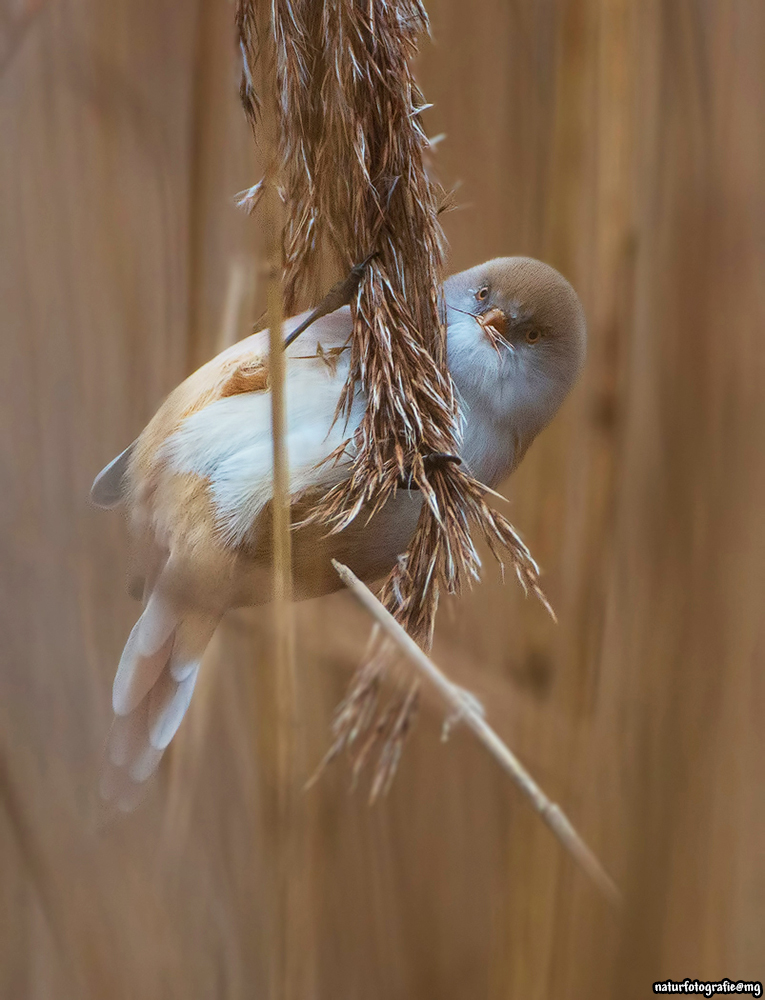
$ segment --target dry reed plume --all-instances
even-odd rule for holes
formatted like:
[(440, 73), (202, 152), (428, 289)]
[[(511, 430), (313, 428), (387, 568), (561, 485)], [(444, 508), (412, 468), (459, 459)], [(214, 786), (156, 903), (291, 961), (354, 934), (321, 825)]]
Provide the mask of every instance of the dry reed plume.
[[(442, 192), (426, 172), (425, 156), (429, 143), (419, 118), (426, 105), (409, 65), (420, 33), (429, 28), (425, 8), (416, 0), (345, 0), (319, 4), (304, 0), (273, 0), (269, 23), (254, 0), (238, 0), (237, 22), (244, 63), (241, 94), (247, 116), (257, 132), (260, 106), (252, 76), (259, 48), (275, 47), (276, 79), (264, 82), (278, 90), (277, 155), (268, 172), (278, 172), (286, 212), (284, 251), (286, 309), (292, 308), (321, 250), (335, 252), (345, 271), (371, 256), (351, 299), (353, 322), (349, 375), (338, 406), (338, 418), (346, 414), (357, 391), (367, 395), (366, 413), (356, 433), (333, 456), (351, 455), (351, 474), (319, 500), (310, 518), (341, 532), (357, 515), (372, 516), (404, 485), (421, 490), (425, 500), (415, 536), (382, 587), (382, 602), (421, 646), (430, 648), (440, 593), (457, 594), (479, 575), (480, 562), (470, 531), (475, 528), (485, 537), (498, 560), (505, 549), (523, 586), (544, 599), (538, 583), (538, 568), (510, 523), (485, 504), (486, 489), (459, 467), (459, 406), (446, 361), (445, 331), (440, 298), (445, 243), (438, 217)], [(404, 716), (393, 707), (373, 726), (380, 666), (361, 672), (338, 718), (336, 750), (370, 731), (385, 741), (407, 729), (406, 718), (415, 699), (407, 695)], [(269, 181), (268, 177), (245, 193), (241, 203), (252, 211)]]

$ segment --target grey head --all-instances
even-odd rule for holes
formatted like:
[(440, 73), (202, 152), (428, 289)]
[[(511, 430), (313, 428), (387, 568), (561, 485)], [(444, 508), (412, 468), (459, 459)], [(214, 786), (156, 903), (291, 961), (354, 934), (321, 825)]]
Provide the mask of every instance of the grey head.
[(466, 443), (473, 452), (487, 450), (476, 434), (490, 435), (495, 443), (505, 435), (507, 450), (496, 468), (483, 468), (486, 478), (496, 480), (515, 467), (534, 437), (551, 420), (581, 372), (586, 354), (586, 323), (581, 303), (569, 282), (552, 267), (529, 257), (497, 258), (448, 278), (443, 287), (448, 326), (448, 355), (450, 371), (462, 400), (467, 419)]

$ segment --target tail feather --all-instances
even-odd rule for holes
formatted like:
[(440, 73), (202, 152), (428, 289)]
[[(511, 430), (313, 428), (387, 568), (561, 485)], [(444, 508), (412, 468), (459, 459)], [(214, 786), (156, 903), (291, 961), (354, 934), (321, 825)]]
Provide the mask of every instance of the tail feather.
[(145, 703), (127, 716), (115, 716), (109, 736), (108, 751), (109, 762), (117, 767), (129, 769), (142, 746), (146, 729), (146, 717)]
[(179, 621), (179, 615), (170, 602), (163, 594), (161, 587), (157, 586), (148, 597), (143, 613), (139, 619), (140, 627), (138, 638), (138, 652), (143, 656), (149, 656), (157, 652), (166, 642), (173, 632)]
[(182, 682), (194, 672), (199, 667), (202, 656), (216, 629), (220, 618), (209, 614), (196, 613), (186, 615), (176, 633), (170, 663), (170, 671), (174, 679), (178, 682)]
[(122, 655), (113, 688), (113, 704), (115, 716), (107, 747), (107, 761), (100, 788), (102, 797), (127, 812), (138, 802), (141, 786), (156, 770), (165, 750), (177, 731), (189, 706), (204, 652), (217, 626), (220, 616), (191, 612), (182, 612), (173, 606), (155, 589), (138, 621), (131, 632)]
[(122, 811), (130, 811), (136, 806), (140, 798), (143, 783), (156, 769), (163, 752), (151, 746), (148, 737), (148, 698), (129, 714), (124, 716), (115, 716), (109, 737), (107, 749), (107, 759), (103, 769), (99, 789), (101, 796), (105, 801), (114, 803)]
[(115, 678), (112, 693), (112, 705), (116, 716), (126, 716), (133, 712), (157, 682), (170, 659), (174, 636), (172, 632), (160, 647), (148, 654), (141, 653), (142, 616), (132, 630), (122, 654)]
[(152, 746), (163, 751), (175, 735), (189, 706), (198, 675), (198, 666), (183, 680), (179, 682), (174, 679), (170, 671), (166, 670), (151, 692), (149, 699), (149, 738)]
[(122, 812), (130, 812), (139, 804), (145, 786), (141, 783), (133, 781), (128, 772), (107, 762), (103, 770), (99, 787), (100, 796), (104, 802), (115, 805)]

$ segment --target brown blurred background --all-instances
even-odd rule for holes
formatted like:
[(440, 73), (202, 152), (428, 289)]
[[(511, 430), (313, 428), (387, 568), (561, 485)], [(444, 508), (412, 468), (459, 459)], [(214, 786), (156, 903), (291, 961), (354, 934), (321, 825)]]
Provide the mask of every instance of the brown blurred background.
[[(419, 60), (431, 134), (448, 133), (438, 150), (438, 170), (463, 207), (446, 219), (454, 270), (505, 252), (539, 255), (565, 272), (581, 294), (591, 327), (587, 376), (511, 482), (512, 515), (540, 562), (561, 623), (557, 628), (487, 561), (485, 584), (441, 613), (434, 658), (485, 701), (491, 721), (576, 824), (624, 889), (626, 905), (619, 920), (466, 731), (439, 743), (441, 711), (426, 703), (390, 797), (370, 810), (363, 789), (350, 796), (348, 768), (338, 763), (300, 802), (305, 855), (291, 961), (300, 969), (301, 997), (334, 1000), (646, 997), (657, 978), (765, 978), (765, 516), (765, 2), (743, 0), (429, 0), (434, 36)], [(188, 719), (142, 809), (105, 824), (93, 794), (110, 714), (110, 680), (137, 609), (125, 594), (126, 530), (121, 520), (87, 506), (93, 475), (141, 429), (167, 391), (260, 313), (264, 290), (251, 284), (261, 246), (258, 225), (235, 210), (232, 196), (261, 175), (238, 101), (232, 5), (222, 0), (2, 0), (0, 7), (0, 653), (0, 995), (11, 1000), (265, 997), (275, 909), (273, 781), (267, 615), (237, 614), (223, 628)], [(306, 778), (328, 745), (328, 725), (366, 636), (367, 623), (345, 594), (299, 607), (300, 747)]]

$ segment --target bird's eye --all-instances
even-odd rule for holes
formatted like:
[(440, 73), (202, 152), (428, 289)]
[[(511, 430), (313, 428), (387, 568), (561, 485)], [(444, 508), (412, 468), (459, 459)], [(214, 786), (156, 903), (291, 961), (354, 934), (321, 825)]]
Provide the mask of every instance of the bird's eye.
[(541, 332), (537, 329), (530, 329), (526, 334), (526, 342), (530, 344), (534, 344), (538, 342), (541, 337)]
[(480, 301), (486, 300), (489, 294), (489, 290), (488, 286), (484, 286), (478, 290), (476, 294), (476, 298)]

